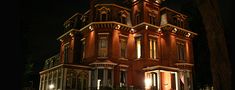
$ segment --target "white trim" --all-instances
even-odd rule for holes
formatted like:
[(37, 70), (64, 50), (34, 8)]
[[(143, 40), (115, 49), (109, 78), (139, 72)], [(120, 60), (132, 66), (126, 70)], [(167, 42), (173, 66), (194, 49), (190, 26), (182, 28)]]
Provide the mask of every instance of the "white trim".
[(73, 31), (80, 31), (76, 29), (72, 29), (68, 31), (57, 38), (57, 40), (61, 39), (63, 37)]
[(111, 33), (98, 33), (98, 35), (109, 35)]
[(136, 25), (131, 28), (135, 28), (142, 25), (146, 25), (157, 28), (161, 28), (160, 27), (155, 25), (144, 22), (141, 23)]
[(124, 9), (125, 9), (129, 11), (131, 10), (129, 9), (115, 4), (97, 4), (93, 7), (102, 6), (108, 5), (107, 6), (109, 5), (114, 6)]
[(193, 66), (195, 64), (185, 63), (177, 63), (174, 65), (186, 65)]
[(128, 38), (128, 36), (126, 35), (120, 34), (118, 35), (126, 38)]
[(150, 37), (157, 38), (159, 37), (156, 35), (149, 34), (148, 36)]
[(84, 41), (86, 39), (84, 38), (83, 38), (79, 41)]
[(179, 27), (168, 23), (163, 25), (160, 27), (170, 26), (176, 28), (178, 29), (176, 30), (181, 30), (185, 32), (190, 33), (194, 35), (198, 35), (198, 34), (193, 32), (180, 27)]
[(126, 67), (126, 68), (130, 66), (122, 64), (121, 64), (117, 65), (121, 67)]
[(172, 67), (163, 66), (157, 65), (159, 66), (155, 66), (143, 68), (143, 70), (152, 70), (157, 69), (161, 70), (158, 68), (168, 69), (173, 70), (177, 70), (177, 71), (181, 69)]
[(113, 65), (117, 65), (117, 64), (110, 61), (111, 62), (94, 62), (90, 64), (88, 65), (91, 65), (102, 64)]
[(51, 70), (64, 66), (71, 66), (81, 68), (86, 68), (91, 69), (91, 67), (89, 66), (78, 65), (66, 64), (62, 64), (55, 66), (51, 68), (44, 70), (38, 73), (42, 74)]
[(134, 38), (135, 37), (136, 38), (137, 37), (141, 37), (143, 35), (141, 34), (135, 34)]

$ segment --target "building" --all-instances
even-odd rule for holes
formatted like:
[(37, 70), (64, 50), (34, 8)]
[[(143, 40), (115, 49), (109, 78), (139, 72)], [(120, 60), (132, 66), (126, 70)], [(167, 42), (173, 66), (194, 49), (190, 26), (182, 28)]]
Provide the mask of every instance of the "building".
[(189, 30), (187, 19), (187, 16), (169, 8), (165, 7), (161, 7), (161, 0), (137, 0), (129, 1), (132, 3), (119, 2), (123, 0), (90, 0), (90, 8), (86, 13), (82, 14), (77, 13), (67, 20), (64, 25), (67, 32), (57, 38), (61, 41), (60, 53), (50, 58), (45, 61), (44, 69), (40, 73), (40, 81), (39, 90), (47, 90), (51, 89), (56, 90), (134, 90), (193, 90), (192, 85), (193, 51), (192, 40), (197, 34)]

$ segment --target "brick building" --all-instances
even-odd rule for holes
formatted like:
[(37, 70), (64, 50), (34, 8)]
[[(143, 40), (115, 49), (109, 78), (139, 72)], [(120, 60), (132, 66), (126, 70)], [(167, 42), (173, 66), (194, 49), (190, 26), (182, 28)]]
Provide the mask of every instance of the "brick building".
[(187, 19), (187, 16), (169, 8), (165, 7), (161, 7), (161, 0), (133, 0), (128, 3), (122, 2), (124, 0), (90, 0), (90, 9), (83, 14), (76, 13), (64, 23), (65, 29), (68, 31), (59, 37), (61, 47), (59, 54), (56, 55), (46, 60), (43, 70), (40, 73), (40, 81), (39, 90), (114, 90), (118, 89), (123, 90), (192, 90), (192, 84), (193, 50), (192, 41), (193, 37), (197, 35), (197, 34), (189, 30)]

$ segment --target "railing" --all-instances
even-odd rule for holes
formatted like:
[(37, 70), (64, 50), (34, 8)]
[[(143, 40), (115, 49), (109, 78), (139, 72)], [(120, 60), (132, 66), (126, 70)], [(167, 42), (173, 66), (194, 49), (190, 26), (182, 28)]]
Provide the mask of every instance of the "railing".
[(60, 64), (60, 59), (59, 54), (57, 54), (45, 60), (44, 66), (43, 70), (44, 68), (44, 70), (55, 66)]

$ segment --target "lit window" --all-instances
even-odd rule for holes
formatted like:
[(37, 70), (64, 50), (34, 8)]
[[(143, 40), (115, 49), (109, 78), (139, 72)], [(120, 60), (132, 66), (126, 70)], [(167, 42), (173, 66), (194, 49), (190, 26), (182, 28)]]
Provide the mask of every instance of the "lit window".
[(136, 39), (136, 46), (137, 54), (137, 58), (141, 58), (141, 38), (139, 37), (137, 38)]
[(158, 90), (159, 84), (159, 77), (157, 72), (146, 72), (145, 75), (145, 87), (146, 89), (150, 89), (151, 87), (151, 90)]
[(179, 42), (177, 42), (177, 59), (181, 61), (185, 61), (185, 43)]
[(98, 76), (97, 85), (97, 89), (101, 89), (99, 88), (103, 86), (104, 74), (104, 70), (102, 69), (98, 69)]
[(126, 85), (126, 71), (120, 71), (120, 87), (125, 87)]
[(123, 38), (120, 40), (120, 46), (121, 54), (121, 58), (126, 58), (126, 50), (127, 40)]
[(112, 87), (113, 83), (112, 85), (113, 81), (113, 70), (111, 69), (97, 69), (97, 73), (93, 73), (95, 77), (96, 75), (97, 79), (98, 80), (94, 80), (96, 83), (97, 90), (99, 90), (103, 88), (104, 87)]
[(157, 57), (157, 40), (153, 39), (149, 39), (149, 43), (150, 51), (149, 49), (150, 53), (150, 58), (152, 59), (156, 59)]
[(104, 37), (99, 37), (98, 44), (98, 56), (101, 57), (107, 57), (108, 53), (107, 55), (108, 49), (108, 42), (107, 37), (106, 37), (102, 36)]

